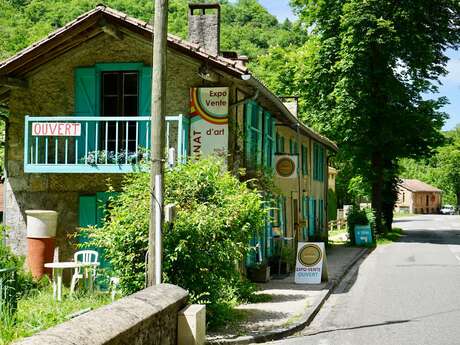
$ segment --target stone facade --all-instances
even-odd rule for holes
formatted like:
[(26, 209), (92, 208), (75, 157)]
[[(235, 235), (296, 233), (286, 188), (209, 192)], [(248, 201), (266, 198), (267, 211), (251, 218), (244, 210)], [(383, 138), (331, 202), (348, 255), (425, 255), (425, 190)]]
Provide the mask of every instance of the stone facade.
[(129, 296), (111, 304), (73, 319), (43, 332), (15, 343), (17, 345), (72, 345), (76, 344), (83, 345), (119, 345), (123, 344), (138, 345), (176, 345), (178, 330), (178, 313), (185, 306), (188, 293), (180, 287), (167, 284), (162, 284), (157, 286), (151, 287)]
[[(79, 196), (106, 191), (109, 182), (117, 191), (123, 178), (122, 174), (24, 174), (24, 115), (39, 116), (65, 116), (74, 114), (74, 72), (76, 67), (92, 66), (97, 63), (140, 62), (151, 65), (151, 45), (144, 40), (134, 36), (125, 35), (124, 40), (116, 40), (105, 34), (101, 34), (42, 66), (28, 76), (29, 87), (25, 89), (16, 89), (11, 92), (10, 103), (10, 122), (7, 128), (7, 145), (6, 162), (7, 178), (5, 184), (6, 207), (4, 224), (10, 229), (8, 243), (16, 253), (26, 254), (26, 236), (25, 209), (51, 209), (59, 212), (57, 235), (57, 244), (60, 248), (61, 260), (69, 259), (75, 248), (72, 238), (78, 227), (78, 204)], [(189, 87), (206, 85), (198, 75), (199, 62), (173, 51), (168, 51), (167, 115), (189, 114)], [(223, 77), (219, 85), (231, 85)], [(171, 127), (171, 134), (178, 130)]]

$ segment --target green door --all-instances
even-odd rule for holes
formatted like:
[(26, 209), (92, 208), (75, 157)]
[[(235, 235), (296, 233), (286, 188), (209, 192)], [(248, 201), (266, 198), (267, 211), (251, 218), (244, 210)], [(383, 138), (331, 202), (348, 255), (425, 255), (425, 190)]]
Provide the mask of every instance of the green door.
[[(92, 226), (101, 227), (105, 220), (106, 212), (110, 198), (117, 193), (100, 192), (93, 195), (84, 195), (80, 196), (79, 205), (79, 227), (84, 228)], [(104, 259), (104, 254), (102, 249), (93, 247), (89, 242), (87, 246), (84, 247), (87, 249), (91, 249), (99, 251), (99, 260), (101, 264), (100, 268), (109, 268), (110, 266), (109, 262)], [(85, 243), (90, 241), (84, 231), (78, 238), (79, 243)]]

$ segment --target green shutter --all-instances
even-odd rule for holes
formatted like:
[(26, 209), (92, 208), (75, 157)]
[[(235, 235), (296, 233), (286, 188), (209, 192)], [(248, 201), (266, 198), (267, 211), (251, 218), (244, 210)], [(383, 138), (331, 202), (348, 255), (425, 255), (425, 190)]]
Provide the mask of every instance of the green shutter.
[(276, 130), (276, 120), (273, 116), (272, 118), (272, 124), (271, 122), (272, 130), (272, 141), (271, 150), (272, 148), (271, 157), (271, 162), (270, 166), (273, 167), (274, 167), (275, 161), (276, 148), (276, 144), (274, 141), (274, 137)]
[(94, 226), (97, 224), (96, 207), (96, 195), (89, 195), (87, 196), (80, 196), (79, 201), (79, 227), (85, 228), (90, 226)]
[(257, 145), (256, 156), (257, 166), (261, 166), (263, 161), (263, 143), (262, 130), (263, 112), (263, 108), (259, 106), (258, 106), (255, 114), (256, 118), (255, 119), (255, 123), (257, 123)]
[[(80, 196), (79, 201), (79, 228), (85, 228), (97, 225), (97, 216), (96, 195), (83, 195), (85, 196)], [(85, 232), (81, 232), (78, 237), (78, 242), (79, 244), (88, 242), (88, 237)]]
[(303, 144), (301, 150), (302, 162), (302, 173), (304, 176), (308, 175), (308, 150), (306, 146), (304, 145)]
[[(145, 66), (140, 69), (139, 74), (140, 81), (139, 90), (140, 94), (139, 101), (139, 116), (151, 116), (151, 104), (152, 70), (152, 66)], [(147, 142), (146, 138), (147, 134), (147, 123), (139, 123), (138, 140), (140, 147), (147, 147)]]
[(151, 116), (151, 102), (152, 70), (152, 66), (143, 66), (140, 72), (140, 96), (139, 107), (140, 111), (139, 116)]
[(274, 135), (275, 137), (275, 122), (271, 114), (267, 112), (264, 112), (264, 129), (263, 152), (263, 162), (265, 167), (269, 168), (273, 167), (273, 162), (276, 149), (275, 140)]
[[(98, 89), (96, 68), (92, 67), (80, 67), (75, 69), (75, 112), (76, 116), (98, 116), (99, 114)], [(96, 149), (94, 140), (95, 134), (95, 127), (94, 122), (88, 122), (88, 133), (85, 133), (86, 123), (82, 123), (82, 136), (79, 137), (78, 148), (79, 158), (84, 157), (85, 153), (85, 137), (88, 137), (88, 151), (92, 151)]]
[(313, 238), (315, 233), (315, 229), (316, 203), (314, 198), (312, 197), (310, 197), (309, 217), (309, 238), (311, 239)]
[(75, 111), (76, 115), (81, 116), (97, 116), (99, 111), (98, 106), (97, 92), (96, 69), (93, 67), (80, 67), (75, 69)]
[(251, 102), (247, 102), (249, 103), (246, 103), (244, 108), (245, 114), (245, 134), (244, 132), (245, 139), (245, 151), (246, 163), (247, 167), (252, 167), (253, 162), (251, 158), (252, 147), (251, 146), (251, 127), (252, 113), (252, 109), (254, 104)]

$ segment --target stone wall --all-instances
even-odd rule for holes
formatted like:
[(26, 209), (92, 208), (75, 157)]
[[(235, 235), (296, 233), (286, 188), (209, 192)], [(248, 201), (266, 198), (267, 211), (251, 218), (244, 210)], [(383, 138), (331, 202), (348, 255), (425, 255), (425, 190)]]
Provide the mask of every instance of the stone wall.
[(83, 315), (38, 334), (15, 343), (17, 345), (76, 345), (119, 345), (123, 344), (142, 345), (177, 345), (178, 312), (185, 306), (188, 293), (180, 287), (167, 284), (162, 284), (141, 291), (116, 302)]
[[(57, 235), (57, 244), (60, 248), (61, 260), (69, 259), (75, 248), (71, 239), (78, 226), (78, 203), (80, 195), (93, 194), (107, 190), (107, 180), (115, 189), (119, 189), (123, 174), (25, 174), (23, 169), (24, 115), (39, 116), (65, 116), (74, 114), (74, 71), (76, 67), (92, 66), (97, 63), (140, 62), (151, 65), (151, 44), (138, 37), (125, 35), (123, 40), (116, 40), (105, 34), (101, 34), (31, 72), (27, 77), (29, 85), (28, 89), (16, 89), (11, 92), (10, 105), (10, 122), (7, 129), (7, 179), (5, 183), (6, 195), (5, 225), (10, 229), (8, 243), (16, 253), (26, 254), (26, 238), (25, 209), (51, 209), (59, 212)], [(201, 63), (197, 61), (173, 51), (168, 51), (167, 115), (189, 114), (189, 93), (190, 87), (207, 85), (196, 73)], [(222, 79), (218, 84), (231, 86), (229, 82)]]

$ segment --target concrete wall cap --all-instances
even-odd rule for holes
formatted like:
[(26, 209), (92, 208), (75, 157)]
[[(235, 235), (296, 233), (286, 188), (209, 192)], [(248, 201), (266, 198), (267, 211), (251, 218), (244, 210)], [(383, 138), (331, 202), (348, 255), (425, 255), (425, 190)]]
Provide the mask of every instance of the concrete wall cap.
[(179, 311), (185, 303), (188, 295), (187, 291), (177, 286), (169, 284), (161, 284), (156, 286), (150, 287), (106, 306), (100, 308), (76, 318), (68, 321), (30, 337), (13, 343), (17, 345), (98, 345), (116, 343), (116, 339), (122, 334), (127, 336), (137, 334), (142, 327), (143, 322), (152, 318), (163, 311), (167, 312), (172, 307), (176, 307)]

